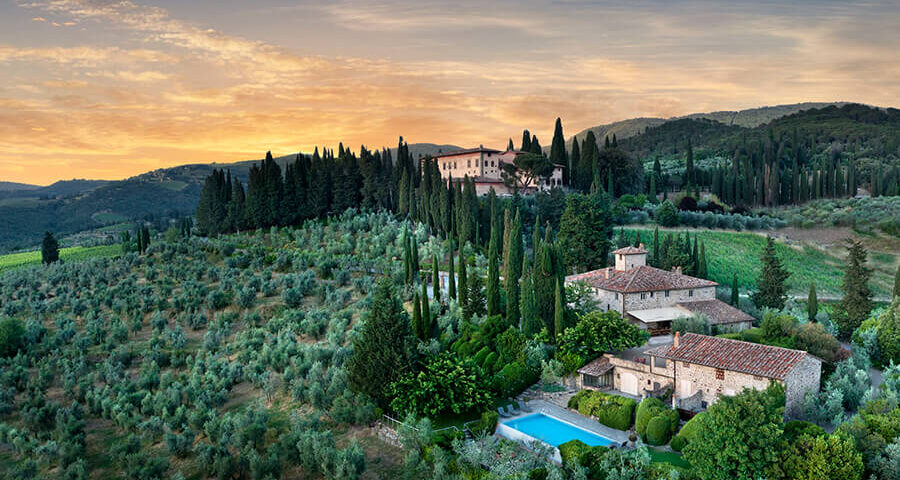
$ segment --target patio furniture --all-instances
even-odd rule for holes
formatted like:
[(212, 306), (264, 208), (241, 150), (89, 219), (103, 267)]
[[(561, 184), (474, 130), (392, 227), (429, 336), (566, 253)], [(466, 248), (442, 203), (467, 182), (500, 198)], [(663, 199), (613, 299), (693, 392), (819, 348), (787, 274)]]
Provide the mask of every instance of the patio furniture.
[(502, 417), (510, 417), (510, 414), (509, 414), (505, 411), (503, 407), (498, 407), (497, 410), (498, 414)]
[(528, 413), (530, 413), (532, 410), (530, 406), (528, 404), (526, 400), (523, 400), (520, 405), (522, 411)]
[(507, 408), (509, 413), (512, 415), (519, 415), (522, 413), (513, 405), (515, 404), (510, 404)]

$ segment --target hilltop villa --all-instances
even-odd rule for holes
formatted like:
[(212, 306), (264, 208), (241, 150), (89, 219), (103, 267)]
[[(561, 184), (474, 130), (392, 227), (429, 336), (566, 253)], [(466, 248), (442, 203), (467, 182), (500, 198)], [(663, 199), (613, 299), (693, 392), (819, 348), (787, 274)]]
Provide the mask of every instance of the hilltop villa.
[[(480, 147), (435, 155), (433, 159), (437, 162), (442, 178), (447, 178), (452, 175), (457, 181), (467, 175), (474, 180), (477, 195), (483, 195), (488, 193), (492, 187), (498, 195), (513, 194), (512, 189), (505, 185), (501, 175), (503, 163), (513, 163), (516, 156), (525, 152), (514, 150), (502, 151)], [(536, 189), (545, 190), (562, 186), (562, 166), (557, 165), (550, 177), (529, 188), (532, 192)]]
[(566, 277), (566, 283), (585, 282), (593, 289), (595, 298), (599, 301), (602, 311), (616, 310), (633, 323), (647, 330), (653, 335), (669, 334), (673, 319), (701, 314), (707, 317), (711, 325), (718, 331), (737, 331), (752, 327), (753, 317), (717, 299), (714, 291), (718, 283), (683, 274), (680, 267), (668, 271), (648, 266), (646, 261), (647, 253), (642, 243), (639, 247), (627, 247), (614, 251), (615, 266)]
[(698, 411), (706, 408), (720, 397), (734, 395), (745, 388), (766, 389), (772, 381), (784, 385), (786, 396), (786, 417), (796, 417), (801, 413), (803, 399), (808, 391), (818, 392), (822, 360), (803, 351), (690, 333), (680, 336), (677, 332), (672, 343), (649, 349), (629, 358), (608, 354), (599, 357), (578, 370), (578, 383), (580, 388), (597, 389), (614, 389), (626, 394), (639, 397), (660, 396), (667, 391), (672, 393), (672, 406), (686, 411)]

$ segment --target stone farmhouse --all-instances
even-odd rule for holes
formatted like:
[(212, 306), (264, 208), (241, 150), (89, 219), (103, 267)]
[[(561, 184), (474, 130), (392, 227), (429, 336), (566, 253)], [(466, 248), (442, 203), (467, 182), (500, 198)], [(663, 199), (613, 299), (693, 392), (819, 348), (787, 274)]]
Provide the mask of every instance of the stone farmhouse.
[(735, 395), (745, 388), (766, 389), (772, 381), (783, 385), (786, 393), (786, 417), (797, 417), (801, 413), (803, 399), (808, 391), (817, 392), (819, 388), (822, 360), (803, 351), (690, 333), (680, 336), (677, 332), (672, 343), (653, 348), (630, 358), (608, 354), (599, 357), (578, 370), (577, 384), (581, 388), (603, 390), (614, 389), (628, 395), (639, 397), (671, 395), (673, 408), (695, 412), (705, 409), (720, 397)]
[[(501, 175), (504, 163), (513, 163), (516, 156), (525, 152), (514, 150), (502, 151), (481, 147), (439, 154), (433, 157), (436, 162), (443, 178), (447, 178), (452, 175), (453, 179), (459, 180), (467, 175), (475, 181), (476, 195), (487, 195), (492, 187), (497, 195), (511, 195), (514, 191), (505, 185)], [(563, 167), (557, 165), (550, 177), (529, 188), (532, 192), (537, 189), (544, 190), (562, 186), (563, 173)]]
[(669, 334), (673, 319), (701, 314), (708, 318), (712, 327), (721, 332), (743, 330), (752, 326), (753, 317), (717, 299), (715, 290), (718, 283), (683, 274), (679, 266), (670, 272), (647, 265), (647, 251), (641, 243), (640, 247), (627, 247), (614, 251), (615, 266), (566, 277), (566, 283), (585, 282), (591, 287), (601, 309), (606, 311), (613, 310), (617, 311), (630, 321), (656, 335)]

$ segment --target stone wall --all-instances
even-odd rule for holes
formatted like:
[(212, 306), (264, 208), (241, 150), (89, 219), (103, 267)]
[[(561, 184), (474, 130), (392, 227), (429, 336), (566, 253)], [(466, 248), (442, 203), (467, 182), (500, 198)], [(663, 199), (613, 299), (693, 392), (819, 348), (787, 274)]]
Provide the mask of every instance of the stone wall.
[[(678, 303), (705, 300), (712, 300), (716, 299), (714, 286), (693, 289), (693, 297), (690, 293), (691, 289), (673, 290), (669, 290), (669, 297), (665, 297), (665, 291), (648, 292), (644, 292), (645, 298), (641, 299), (641, 293), (629, 293), (625, 294), (625, 311), (670, 307), (674, 306)], [(685, 316), (691, 316), (686, 311)]]
[(670, 362), (666, 362), (666, 366), (658, 366), (652, 358), (648, 360), (646, 364), (618, 358), (609, 354), (604, 355), (610, 359), (610, 363), (614, 365), (613, 376), (613, 389), (628, 393), (623, 388), (623, 377), (631, 376), (635, 377), (637, 385), (637, 391), (636, 395), (643, 397), (644, 390), (653, 390), (659, 387), (664, 387), (672, 383), (671, 369), (669, 367)]
[(677, 400), (687, 399), (689, 398), (698, 402), (706, 402), (706, 406), (714, 403), (721, 396), (730, 396), (738, 394), (745, 388), (763, 389), (767, 388), (772, 380), (768, 378), (727, 370), (722, 370), (698, 364), (687, 364), (681, 361), (675, 362), (669, 361), (675, 364), (675, 396)]
[(810, 355), (806, 355), (800, 363), (785, 379), (786, 406), (785, 416), (789, 418), (796, 418), (802, 414), (802, 403), (807, 391), (818, 392), (820, 387), (821, 367), (822, 361)]

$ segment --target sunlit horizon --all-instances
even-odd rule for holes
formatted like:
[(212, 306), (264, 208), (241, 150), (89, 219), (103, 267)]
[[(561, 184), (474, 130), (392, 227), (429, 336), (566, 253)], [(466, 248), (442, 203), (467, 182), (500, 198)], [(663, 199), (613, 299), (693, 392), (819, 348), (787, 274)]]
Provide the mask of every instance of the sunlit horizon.
[(0, 7), (0, 119), (0, 180), (45, 185), (64, 178), (122, 179), (155, 169), (193, 163), (225, 163), (262, 158), (269, 149), (277, 156), (320, 147), (394, 147), (401, 134), (407, 142), (503, 147), (511, 136), (516, 143), (525, 127), (549, 145), (555, 118), (562, 117), (566, 138), (586, 128), (635, 117), (663, 117), (806, 102), (855, 102), (894, 108), (900, 95), (897, 25), (900, 18), (894, 2), (803, 2), (787, 5), (753, 2), (587, 2), (459, 2), (449, 6), (429, 1), (299, 3), (276, 0), (252, 2), (113, 2), (98, 0), (13, 1)]

